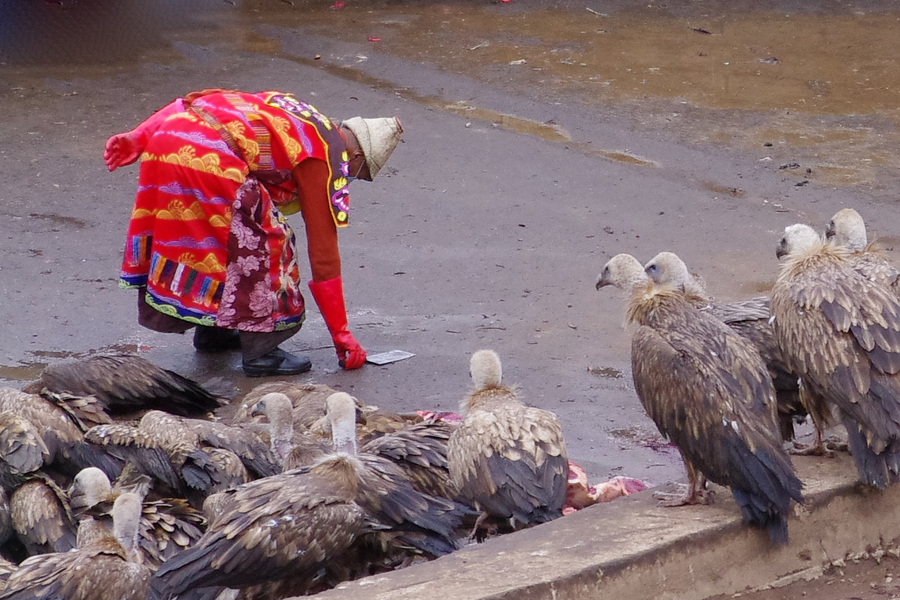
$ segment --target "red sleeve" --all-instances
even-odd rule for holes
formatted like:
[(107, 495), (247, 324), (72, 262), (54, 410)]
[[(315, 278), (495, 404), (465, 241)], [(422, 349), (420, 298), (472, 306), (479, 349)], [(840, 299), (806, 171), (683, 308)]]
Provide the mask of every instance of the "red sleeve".
[(313, 281), (321, 282), (341, 276), (341, 263), (338, 246), (337, 229), (332, 214), (328, 194), (329, 172), (325, 161), (310, 158), (299, 163), (293, 170), (293, 177), (297, 184), (302, 214), (305, 224), (309, 258)]

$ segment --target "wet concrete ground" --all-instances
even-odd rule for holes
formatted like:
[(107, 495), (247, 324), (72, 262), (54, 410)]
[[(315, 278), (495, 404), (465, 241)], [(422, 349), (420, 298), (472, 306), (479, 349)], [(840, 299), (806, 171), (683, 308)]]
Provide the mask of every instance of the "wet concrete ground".
[(0, 291), (0, 384), (21, 386), (49, 362), (114, 350), (136, 351), (165, 367), (198, 379), (225, 374), (243, 391), (260, 382), (241, 376), (238, 354), (216, 357), (194, 355), (189, 338), (142, 331), (134, 321), (134, 295), (116, 288), (123, 241), (136, 183), (136, 166), (107, 174), (100, 155), (107, 136), (131, 128), (158, 107), (191, 90), (212, 87), (291, 90), (332, 117), (399, 115), (405, 139), (375, 183), (353, 183), (351, 226), (340, 235), (351, 328), (370, 353), (400, 348), (417, 354), (406, 362), (339, 372), (323, 322), (313, 306), (302, 332), (284, 346), (313, 358), (314, 371), (300, 378), (347, 390), (368, 403), (399, 410), (454, 409), (468, 388), (468, 355), (487, 346), (501, 353), (507, 382), (519, 384), (526, 403), (555, 411), (562, 421), (570, 456), (597, 479), (623, 474), (658, 484), (684, 476), (678, 454), (664, 443), (641, 409), (630, 382), (629, 331), (623, 327), (623, 301), (612, 291), (595, 292), (594, 278), (610, 255), (626, 251), (645, 261), (663, 249), (678, 252), (721, 299), (737, 299), (766, 291), (777, 275), (774, 247), (784, 226), (801, 220), (821, 228), (837, 209), (856, 207), (892, 254), (900, 232), (896, 214), (900, 11), (890, 2), (709, 1), (409, 2), (196, 1), (130, 0), (111, 6), (98, 0), (0, 1)]

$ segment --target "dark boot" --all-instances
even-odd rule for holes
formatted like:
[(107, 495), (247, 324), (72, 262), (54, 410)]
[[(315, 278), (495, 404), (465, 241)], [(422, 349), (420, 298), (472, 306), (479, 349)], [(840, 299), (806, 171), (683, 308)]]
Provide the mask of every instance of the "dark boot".
[(194, 333), (193, 344), (196, 350), (201, 353), (216, 353), (240, 349), (241, 345), (239, 332), (237, 330), (203, 326), (197, 326)]
[(241, 366), (248, 377), (257, 377), (283, 375), (295, 375), (309, 371), (312, 365), (309, 359), (291, 354), (279, 348), (277, 348), (257, 358), (249, 360), (244, 359)]

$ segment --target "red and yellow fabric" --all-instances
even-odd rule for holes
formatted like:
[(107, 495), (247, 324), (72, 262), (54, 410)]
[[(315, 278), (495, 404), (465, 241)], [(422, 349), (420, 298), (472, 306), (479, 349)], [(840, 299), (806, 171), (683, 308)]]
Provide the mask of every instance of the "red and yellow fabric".
[(335, 125), (313, 107), (278, 92), (252, 94), (229, 92), (204, 95), (194, 99), (188, 110), (169, 116), (151, 137), (141, 157), (138, 191), (129, 227), (121, 277), (122, 287), (147, 286), (147, 302), (162, 313), (195, 323), (253, 331), (275, 331), (300, 324), (305, 316), (294, 234), (283, 216), (301, 209), (292, 170), (307, 158), (319, 159), (328, 166), (328, 178), (323, 180), (336, 226), (346, 226), (348, 209), (346, 147)]

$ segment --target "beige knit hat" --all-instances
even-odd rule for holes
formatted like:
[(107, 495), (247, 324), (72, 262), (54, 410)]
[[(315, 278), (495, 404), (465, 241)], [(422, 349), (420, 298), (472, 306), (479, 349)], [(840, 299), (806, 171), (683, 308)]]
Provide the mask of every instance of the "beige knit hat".
[(399, 142), (403, 130), (398, 117), (365, 119), (360, 117), (354, 117), (343, 121), (341, 125), (347, 127), (355, 135), (364, 154), (372, 179), (380, 171)]

